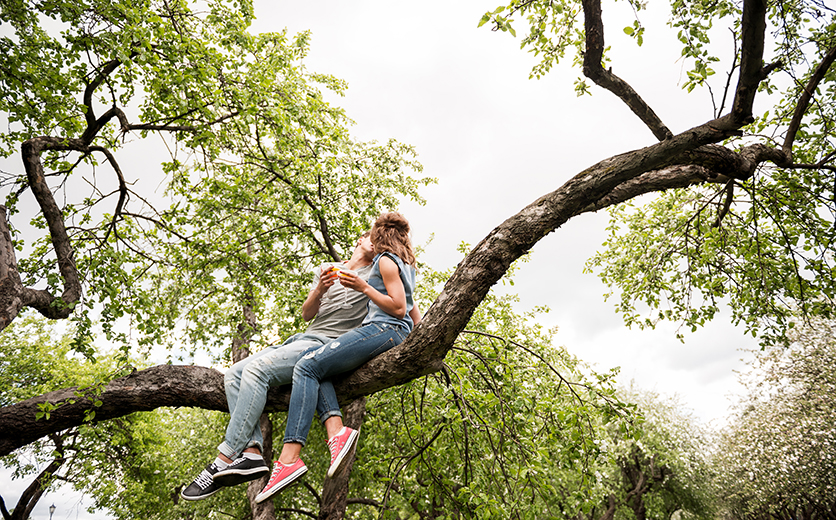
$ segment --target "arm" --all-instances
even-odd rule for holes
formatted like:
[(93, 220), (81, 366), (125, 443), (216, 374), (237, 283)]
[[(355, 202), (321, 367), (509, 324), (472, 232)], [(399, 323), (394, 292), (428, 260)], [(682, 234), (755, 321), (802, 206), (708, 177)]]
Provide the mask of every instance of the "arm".
[(384, 294), (378, 291), (361, 278), (347, 274), (341, 277), (341, 283), (346, 287), (361, 292), (385, 312), (397, 318), (403, 318), (406, 314), (406, 298), (403, 283), (400, 278), (398, 267), (392, 259), (384, 256), (379, 260), (379, 269), (388, 294)]
[(413, 325), (416, 326), (421, 322), (422, 316), (416, 302), (412, 308), (409, 313), (409, 315), (413, 322)]
[(336, 273), (328, 270), (324, 270), (320, 269), (319, 277), (316, 286), (311, 290), (302, 306), (302, 317), (305, 322), (312, 320), (318, 313), (322, 297), (327, 291), (336, 281)]

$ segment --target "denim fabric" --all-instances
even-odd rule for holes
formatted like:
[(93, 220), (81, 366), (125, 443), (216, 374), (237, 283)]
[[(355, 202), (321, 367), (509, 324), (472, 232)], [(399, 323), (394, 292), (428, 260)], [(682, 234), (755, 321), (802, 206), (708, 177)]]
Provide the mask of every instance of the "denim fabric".
[(403, 342), (409, 332), (405, 325), (395, 325), (383, 323), (371, 323), (347, 333), (321, 346), (309, 348), (296, 363), (293, 373), (293, 383), (284, 441), (305, 444), (311, 425), (315, 410), (319, 412), (321, 418), (325, 415), (339, 413), (338, 405), (322, 413), (321, 406), (330, 407), (337, 401), (333, 386), (325, 383), (333, 376), (353, 370), (372, 358)]
[[(245, 448), (256, 446), (263, 451), (263, 439), (259, 424), (259, 420), (265, 405), (268, 387), (289, 384), (292, 380), (295, 365), (301, 354), (310, 348), (315, 348), (329, 342), (331, 338), (315, 334), (300, 333), (290, 337), (281, 345), (267, 348), (234, 364), (225, 374), (224, 381), (230, 417), (224, 441), (218, 447), (219, 452), (234, 460)], [(331, 392), (326, 396), (334, 395), (332, 402), (323, 401), (315, 405), (323, 419), (333, 415), (335, 408), (339, 414), (337, 400), (330, 382), (325, 381), (322, 388), (331, 388)]]
[(399, 270), (399, 275), (404, 288), (406, 303), (405, 317), (401, 318), (390, 315), (375, 304), (371, 299), (368, 303), (368, 313), (363, 322), (363, 326), (372, 323), (389, 323), (395, 325), (405, 325), (410, 332), (414, 325), (409, 314), (413, 307), (413, 294), (416, 278), (416, 271), (412, 266), (404, 264), (398, 256), (388, 251), (375, 256), (367, 282), (375, 289), (383, 294), (388, 294), (380, 271), (379, 262), (384, 255), (394, 261)]

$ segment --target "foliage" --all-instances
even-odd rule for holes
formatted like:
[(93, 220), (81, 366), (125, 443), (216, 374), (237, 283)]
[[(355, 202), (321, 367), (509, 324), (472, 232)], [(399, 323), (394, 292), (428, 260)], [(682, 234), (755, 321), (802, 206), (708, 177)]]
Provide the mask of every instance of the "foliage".
[[(2, 134), (2, 154), (8, 156), (24, 142), (45, 136), (66, 139), (67, 145), (55, 145), (41, 154), (46, 178), (63, 197), (61, 208), (85, 293), (73, 317), (79, 324), (76, 349), (87, 352), (93, 318), (99, 318), (105, 331), (127, 345), (136, 340), (145, 345), (174, 342), (217, 347), (237, 332), (243, 305), (254, 306), (262, 327), (298, 325), (294, 304), (309, 282), (307, 273), (311, 265), (349, 253), (357, 237), (381, 211), (396, 208), (402, 197), (422, 202), (416, 189), (432, 179), (414, 180), (407, 172), (421, 170), (412, 148), (389, 139), (385, 144), (356, 142), (347, 131), (352, 123), (341, 110), (325, 101), (322, 88), (341, 96), (346, 85), (335, 77), (309, 72), (303, 62), (309, 42), (307, 32), (292, 38), (284, 33), (250, 34), (247, 30), (253, 16), (251, 2), (124, 1), (32, 2), (4, 1), (1, 22), (10, 32), (0, 40), (1, 110), (8, 118), (10, 129)], [(56, 271), (53, 224), (43, 213), (33, 217), (34, 230), (22, 235), (18, 263), (25, 287), (43, 284), (50, 293), (61, 293), (62, 278)], [(170, 156), (157, 175), (149, 149), (127, 139), (165, 133)], [(32, 173), (4, 178), (7, 206), (14, 217), (32, 181)], [(118, 158), (146, 153), (147, 159), (122, 170)], [(165, 187), (164, 197), (140, 188), (147, 184)], [(19, 236), (24, 224), (12, 223)]]
[(831, 320), (815, 320), (794, 330), (790, 337), (794, 341), (788, 349), (775, 348), (758, 353), (751, 371), (744, 380), (749, 393), (741, 399), (731, 423), (722, 434), (716, 463), (720, 476), (719, 486), (723, 491), (724, 505), (730, 517), (745, 519), (778, 518), (826, 518), (830, 516), (836, 495), (836, 428), (832, 419), (836, 413), (832, 396), (836, 390), (836, 375), (832, 369), (836, 360), (836, 324)]
[[(702, 519), (709, 517), (711, 499), (702, 432), (672, 404), (633, 394), (622, 395), (613, 387), (613, 373), (595, 374), (563, 348), (551, 344), (550, 333), (535, 323), (545, 308), (522, 314), (515, 312), (516, 296), (491, 294), (483, 301), (445, 361), (444, 371), (377, 394), (370, 400), (349, 495), (372, 499), (373, 509), (366, 505), (353, 509), (352, 518), (450, 518), (599, 518), (608, 507), (610, 494), (626, 509), (632, 488), (621, 470), (633, 459), (636, 450), (670, 470), (662, 484), (638, 497), (653, 514), (683, 509)], [(424, 283), (431, 286), (446, 280), (446, 273), (424, 272)], [(421, 294), (431, 294), (426, 284)]]
[(634, 423), (635, 432), (628, 436), (614, 427), (603, 428), (602, 435), (613, 453), (614, 463), (601, 468), (603, 489), (615, 498), (614, 503), (621, 506), (616, 518), (623, 515), (639, 518), (672, 518), (673, 513), (706, 519), (715, 518), (716, 504), (715, 476), (709, 458), (712, 448), (710, 432), (694, 417), (685, 411), (683, 405), (675, 398), (666, 398), (653, 392), (631, 387), (621, 391), (618, 397), (637, 406), (639, 420)]
[[(804, 315), (831, 316), (836, 295), (832, 249), (836, 234), (833, 160), (836, 156), (836, 102), (836, 72), (830, 67), (818, 72), (817, 65), (830, 61), (836, 41), (836, 10), (819, 0), (781, 0), (767, 5), (767, 45), (761, 90), (773, 106), (754, 120), (741, 135), (726, 142), (725, 147), (741, 152), (754, 143), (762, 151), (775, 146), (789, 158), (772, 158), (777, 165), (761, 165), (751, 178), (724, 180), (721, 188), (703, 184), (655, 198), (638, 208), (616, 206), (612, 211), (611, 238), (587, 266), (621, 294), (617, 307), (628, 325), (653, 326), (659, 320), (673, 320), (693, 329), (716, 316), (720, 304), (729, 304), (735, 321), (753, 335), (761, 335), (764, 344), (787, 343), (784, 333), (797, 309)], [(668, 25), (674, 29), (684, 64), (689, 66), (683, 87), (690, 92), (699, 86), (709, 89), (715, 118), (720, 116), (731, 102), (730, 86), (741, 61), (742, 10), (741, 3), (673, 0)], [(531, 75), (540, 78), (571, 51), (576, 65), (582, 64), (588, 37), (581, 20), (588, 24), (592, 10), (585, 17), (583, 1), (513, 0), (485, 14), (479, 22), (516, 35), (513, 24), (526, 26), (520, 45), (540, 58)], [(653, 28), (657, 39), (659, 27), (645, 27), (640, 21), (647, 2), (628, 0), (636, 19), (623, 30), (641, 46)], [(725, 49), (716, 43), (725, 28), (733, 35), (734, 49)], [(641, 115), (634, 102), (637, 95), (607, 85)], [(582, 79), (574, 85), (579, 94), (592, 92)], [(727, 75), (715, 75), (717, 66), (727, 67)], [(813, 97), (808, 109), (804, 99), (808, 93)], [(601, 66), (609, 64), (605, 48)]]
[[(54, 390), (77, 386), (76, 399), (94, 399), (96, 386), (120, 373), (124, 358), (112, 352), (99, 351), (96, 363), (91, 364), (71, 349), (73, 333), (30, 313), (0, 333), (0, 405), (7, 405)], [(95, 475), (95, 479), (101, 479), (119, 458), (109, 440), (116, 437), (132, 422), (131, 416), (122, 420), (103, 423), (88, 423), (56, 434), (32, 444), (24, 450), (0, 459), (0, 464), (11, 469), (13, 478), (21, 479), (40, 474), (40, 485), (45, 491), (60, 482), (74, 482)], [(53, 470), (42, 471), (55, 461)], [(3, 499), (19, 498), (6, 495)]]
[[(831, 219), (823, 216), (836, 209), (827, 207), (827, 196), (832, 201), (832, 187), (825, 186), (826, 177), (807, 172), (790, 176), (785, 172), (773, 181), (761, 177), (746, 185), (753, 197), (745, 207), (742, 200), (724, 216), (720, 225), (716, 206), (721, 193), (707, 189), (673, 190), (640, 207), (624, 204), (611, 210), (612, 218), (606, 249), (588, 263), (590, 269), (598, 268), (604, 282), (621, 290), (617, 308), (629, 326), (652, 327), (660, 320), (681, 321), (692, 330), (712, 319), (724, 303), (728, 303), (734, 324), (741, 324), (754, 336), (761, 332), (766, 344), (785, 341), (784, 333), (795, 319), (795, 311), (798, 306), (811, 315), (831, 315), (836, 286), (833, 276), (831, 243), (836, 237)], [(655, 311), (653, 315), (642, 317), (640, 302)], [(809, 188), (787, 190), (787, 182), (805, 186)]]
[[(597, 519), (608, 509), (611, 495), (619, 506), (616, 518), (631, 518), (631, 508), (640, 503), (650, 517), (669, 516), (673, 510), (685, 510), (702, 519), (711, 511), (701, 430), (672, 403), (649, 394), (618, 391), (613, 386), (613, 374), (595, 374), (564, 349), (551, 344), (550, 333), (535, 323), (543, 308), (522, 314), (515, 312), (516, 296), (492, 294), (482, 303), (446, 361), (444, 371), (377, 394), (369, 400), (357, 461), (352, 473), (350, 497), (363, 499), (348, 507), (350, 518), (406, 518), (424, 516), (456, 518), (562, 518)], [(194, 503), (177, 500), (179, 491), (213, 458), (225, 427), (227, 415), (195, 409), (160, 409), (77, 431), (86, 448), (75, 457), (77, 470), (64, 478), (94, 500), (90, 509), (103, 509), (116, 518), (176, 519), (186, 517), (243, 516), (249, 513), (243, 486), (223, 490), (211, 499)], [(277, 511), (317, 511), (316, 475), (324, 475), (329, 457), (321, 428), (316, 422), (304, 457), (311, 471), (306, 483), (276, 497)], [(420, 305), (424, 308), (448, 276), (421, 264)], [(635, 470), (651, 476), (662, 467), (661, 477), (632, 501)], [(25, 334), (50, 349), (49, 333), (34, 334), (30, 329)], [(285, 414), (273, 414), (274, 430), (279, 441)], [(513, 267), (506, 281), (513, 284)], [(24, 331), (18, 323), (10, 331)]]
[[(762, 165), (749, 180), (728, 180), (722, 187), (700, 186), (658, 195), (642, 206), (627, 204), (611, 208), (612, 221), (606, 247), (589, 262), (588, 268), (599, 272), (602, 279), (621, 293), (617, 307), (628, 325), (652, 326), (659, 320), (676, 320), (692, 330), (712, 319), (723, 304), (729, 305), (735, 324), (741, 324), (754, 336), (760, 335), (763, 345), (788, 342), (785, 334), (799, 310), (802, 316), (832, 316), (835, 294), (833, 244), (836, 239), (834, 193), (834, 168), (831, 164), (836, 148), (834, 103), (830, 102), (836, 94), (836, 75), (830, 69), (813, 94), (815, 101), (801, 120), (795, 110), (807, 82), (815, 72), (809, 63), (819, 63), (834, 45), (834, 12), (814, 2), (776, 2), (767, 14), (776, 38), (771, 58), (782, 71), (770, 76), (760, 87), (775, 101), (774, 107), (756, 118), (741, 138), (730, 140), (725, 146), (742, 149), (756, 138), (791, 149), (794, 164)], [(719, 60), (708, 54), (703, 45), (709, 43), (709, 28), (737, 8), (732, 4), (674, 2), (676, 26), (682, 27), (683, 52), (701, 64), (696, 67), (705, 71), (706, 63)], [(714, 101), (717, 115), (723, 110), (725, 99)], [(797, 136), (787, 129), (795, 123), (800, 125)], [(693, 89), (695, 78), (692, 72), (687, 87)], [(731, 28), (739, 32), (738, 21)]]

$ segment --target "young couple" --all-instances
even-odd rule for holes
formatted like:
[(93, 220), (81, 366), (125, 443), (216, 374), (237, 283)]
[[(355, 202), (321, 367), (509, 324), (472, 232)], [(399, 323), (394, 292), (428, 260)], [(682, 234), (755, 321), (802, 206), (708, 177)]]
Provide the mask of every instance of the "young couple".
[(219, 454), (180, 495), (187, 500), (199, 500), (210, 496), (222, 488), (257, 479), (270, 471), (261, 454), (263, 443), (259, 422), (266, 400), (268, 387), (293, 383), (283, 446), (268, 483), (255, 499), (257, 503), (263, 502), (294, 482), (308, 471), (300, 456), (316, 410), (326, 430), (331, 459), (327, 477), (336, 475), (357, 441), (359, 432), (344, 426), (336, 395), (330, 380), (335, 375), (353, 370), (372, 358), (401, 343), (422, 317), (413, 302), (415, 279), (415, 258), (409, 235), (409, 224), (401, 214), (393, 212), (381, 214), (371, 231), (360, 238), (351, 257), (342, 267), (355, 273), (318, 268), (311, 290), (302, 307), (302, 317), (307, 321), (313, 320), (304, 333), (296, 334), (279, 346), (269, 347), (233, 365), (225, 375), (225, 389), (230, 412), (230, 419), (224, 440), (218, 448)]

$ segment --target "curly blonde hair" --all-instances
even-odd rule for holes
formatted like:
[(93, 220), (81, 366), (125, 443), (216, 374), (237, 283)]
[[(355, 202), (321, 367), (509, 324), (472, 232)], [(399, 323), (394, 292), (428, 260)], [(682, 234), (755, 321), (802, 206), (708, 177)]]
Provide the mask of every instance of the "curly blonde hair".
[(396, 255), (405, 263), (415, 267), (416, 261), (411, 242), (410, 235), (410, 227), (406, 218), (398, 212), (382, 213), (375, 222), (372, 229), (371, 236), (371, 241), (374, 246), (376, 254), (390, 252)]

